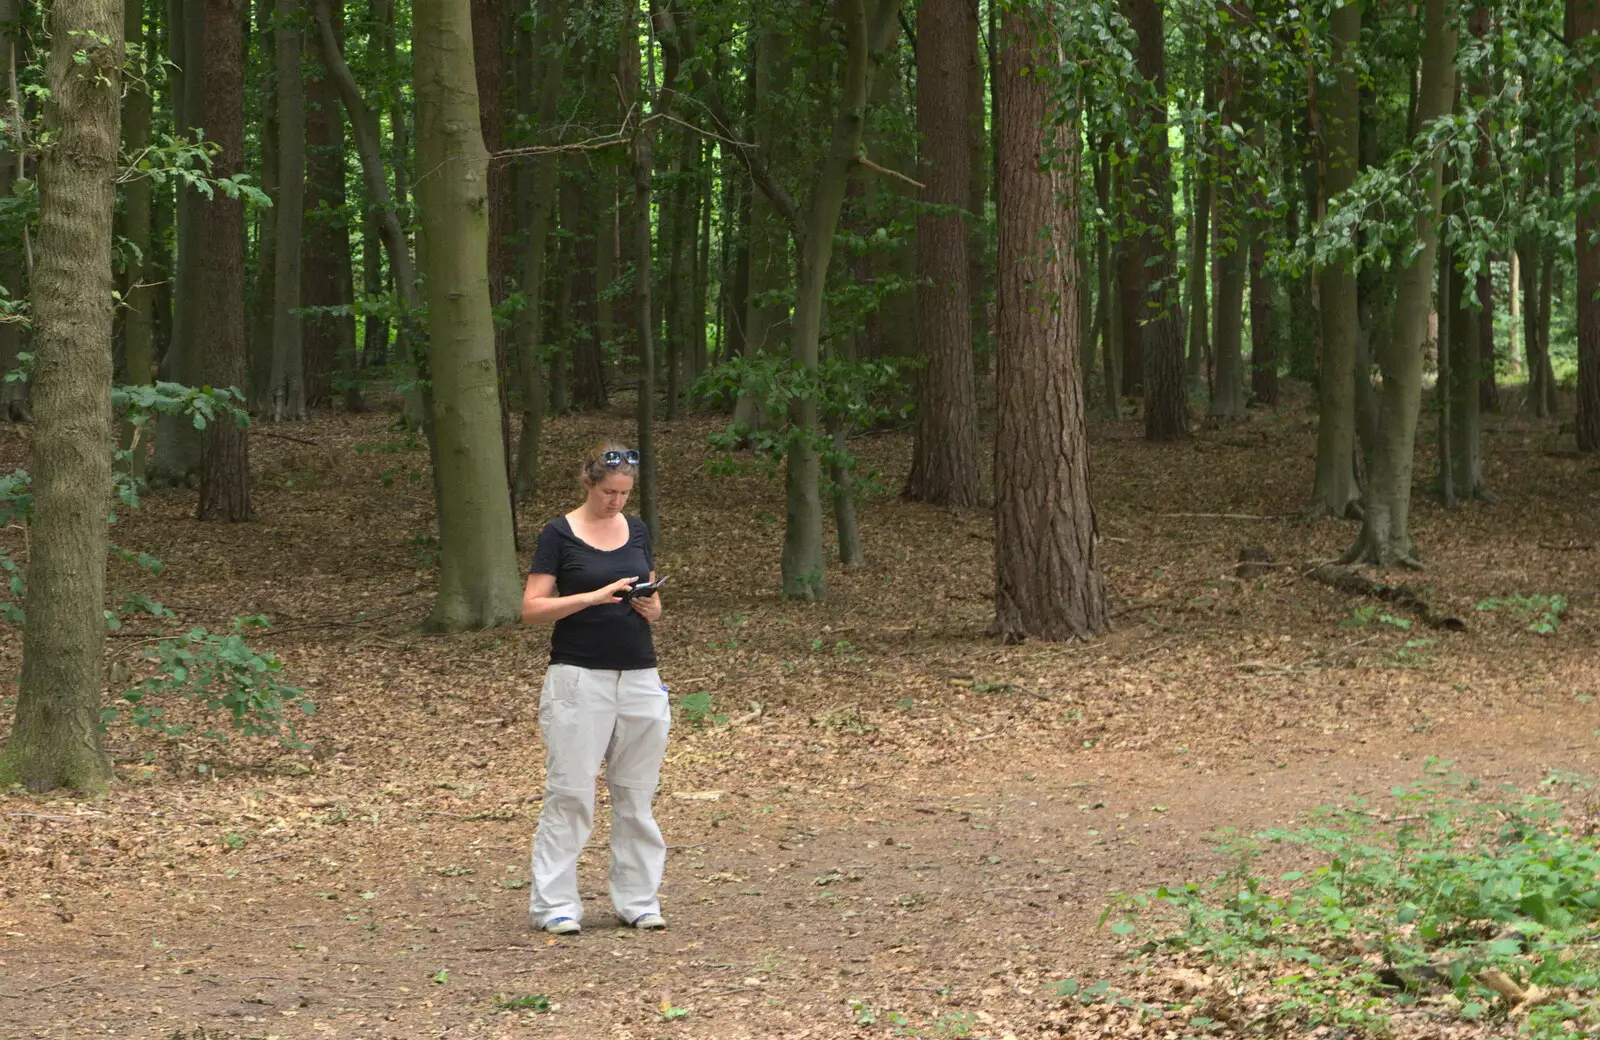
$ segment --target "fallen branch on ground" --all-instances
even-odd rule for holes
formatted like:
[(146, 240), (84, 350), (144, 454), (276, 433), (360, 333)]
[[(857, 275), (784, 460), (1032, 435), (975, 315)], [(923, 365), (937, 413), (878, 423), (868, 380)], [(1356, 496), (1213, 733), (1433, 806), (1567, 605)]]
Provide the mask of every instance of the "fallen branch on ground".
[(1432, 628), (1461, 632), (1467, 631), (1464, 622), (1452, 615), (1436, 611), (1418, 591), (1408, 585), (1384, 585), (1342, 567), (1324, 564), (1315, 566), (1304, 572), (1303, 576), (1347, 593), (1366, 596), (1390, 603), (1415, 615), (1425, 624)]

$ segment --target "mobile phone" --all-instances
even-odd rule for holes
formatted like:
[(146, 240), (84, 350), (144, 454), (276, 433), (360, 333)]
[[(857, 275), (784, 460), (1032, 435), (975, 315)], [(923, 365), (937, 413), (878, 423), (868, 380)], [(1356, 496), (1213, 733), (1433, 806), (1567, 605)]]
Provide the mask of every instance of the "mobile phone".
[(664, 576), (653, 582), (645, 582), (636, 584), (628, 589), (624, 590), (619, 594), (624, 602), (636, 598), (648, 598), (653, 596), (660, 587), (667, 582), (668, 578)]

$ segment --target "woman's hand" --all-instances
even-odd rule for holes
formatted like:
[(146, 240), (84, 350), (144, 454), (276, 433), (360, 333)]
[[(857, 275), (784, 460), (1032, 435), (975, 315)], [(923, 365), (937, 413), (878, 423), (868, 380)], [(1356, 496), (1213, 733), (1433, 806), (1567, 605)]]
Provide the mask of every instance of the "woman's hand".
[(654, 623), (661, 617), (662, 609), (659, 591), (647, 597), (633, 597), (629, 602), (633, 609), (650, 623)]
[(615, 581), (604, 587), (589, 594), (590, 605), (602, 605), (620, 602), (617, 594), (630, 587), (639, 580), (637, 575)]

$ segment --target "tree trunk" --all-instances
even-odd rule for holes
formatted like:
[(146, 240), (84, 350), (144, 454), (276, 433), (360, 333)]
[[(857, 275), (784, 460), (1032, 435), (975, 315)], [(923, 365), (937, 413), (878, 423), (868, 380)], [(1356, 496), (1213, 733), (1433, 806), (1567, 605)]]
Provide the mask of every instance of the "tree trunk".
[[(197, 330), (204, 345), (203, 375), (206, 386), (240, 389), (245, 382), (246, 365), (244, 299), (244, 201), (219, 191), (200, 210), (206, 228), (200, 261), (203, 308)], [(244, 83), (243, 0), (205, 0), (205, 77), (204, 125), (207, 136), (220, 149), (212, 158), (212, 174), (223, 179), (242, 172)], [(202, 436), (202, 458), (197, 518), (204, 521), (239, 522), (252, 519), (246, 427), (226, 418), (209, 422)]]
[[(563, 227), (571, 232), (573, 249), (571, 319), (567, 326), (567, 338), (571, 351), (571, 407), (580, 410), (600, 410), (607, 404), (602, 351), (598, 336), (598, 289), (596, 273), (597, 233), (599, 227), (596, 177), (586, 176), (581, 179), (568, 179), (560, 188), (567, 198), (563, 204)], [(648, 268), (640, 266), (635, 277), (648, 277)], [(575, 162), (582, 168), (587, 166), (587, 160), (580, 156)]]
[(977, 409), (974, 385), (968, 223), (960, 212), (970, 201), (972, 177), (967, 108), (972, 45), (977, 33), (977, 7), (965, 0), (923, 0), (918, 10), (916, 103), (919, 135), (923, 150), (919, 179), (925, 184), (917, 217), (917, 339), (927, 363), (918, 378), (919, 395), (912, 465), (904, 491), (905, 498), (961, 508), (977, 505), (982, 497), (977, 441)]
[[(870, 16), (864, 0), (841, 0), (838, 14), (844, 30), (845, 60), (829, 145), (815, 178), (809, 206), (796, 237), (798, 268), (791, 348), (792, 364), (804, 373), (818, 366), (824, 293), (839, 215), (864, 134), (866, 109), (876, 59), (891, 41), (900, 0), (875, 0)], [(818, 600), (826, 599), (818, 440), (822, 433), (817, 399), (807, 394), (791, 403), (789, 420), (799, 433), (786, 456), (786, 529), (781, 564), (784, 596), (791, 599)]]
[[(16, 80), (16, 66), (21, 60), (21, 0), (0, 0), (0, 89), (4, 99), (0, 101), (4, 130), (0, 132), (0, 200), (11, 199), (15, 181), (19, 175), (20, 155), (7, 147), (13, 136), (10, 84)], [(28, 420), (27, 382), (4, 382), (3, 376), (17, 367), (17, 356), (23, 345), (23, 325), (18, 322), (0, 322), (0, 422), (19, 422)], [(12, 298), (20, 299), (27, 293), (26, 272), (27, 262), (20, 234), (16, 239), (0, 244), (0, 284)], [(130, 95), (130, 110), (136, 102)]]
[[(1437, 312), (1435, 347), (1437, 362), (1435, 397), (1437, 417), (1436, 452), (1439, 466), (1438, 487), (1442, 505), (1447, 509), (1454, 509), (1458, 504), (1453, 456), (1451, 446), (1453, 376), (1452, 371), (1461, 306), (1460, 278), (1454, 267), (1453, 249), (1447, 244), (1440, 244), (1435, 297)], [(1446, 163), (1446, 176), (1452, 180), (1451, 163)]]
[[(1600, 178), (1596, 171), (1600, 160), (1600, 130), (1595, 129), (1591, 113), (1589, 121), (1580, 118), (1575, 138), (1575, 193), (1579, 201), (1576, 236), (1577, 270), (1576, 276), (1578, 361), (1575, 430), (1578, 450), (1586, 452), (1600, 452), (1600, 302), (1595, 298), (1600, 289), (1600, 210), (1593, 198), (1593, 187)], [(1600, 4), (1593, 0), (1568, 0), (1574, 46), (1585, 46), (1592, 36), (1600, 35)], [(1600, 108), (1600, 70), (1590, 65), (1576, 76), (1576, 104), (1586, 111)]]
[[(1210, 232), (1214, 193), (1211, 171), (1212, 163), (1202, 129), (1192, 144), (1195, 154), (1192, 197), (1189, 216), (1189, 268), (1187, 274), (1187, 308), (1188, 326), (1186, 364), (1188, 393), (1197, 394), (1201, 386), (1206, 362), (1211, 350), (1208, 323), (1210, 312), (1209, 289), (1211, 262)], [(1216, 101), (1209, 83), (1205, 92), (1204, 109), (1209, 112)], [(1218, 144), (1215, 159), (1221, 162), (1224, 150)]]
[[(1423, 352), (1437, 249), (1442, 181), (1442, 151), (1431, 152), (1421, 182), (1426, 185), (1426, 207), (1415, 216), (1415, 230), (1421, 252), (1399, 271), (1393, 335), (1377, 354), (1382, 379), (1379, 407), (1379, 430), (1363, 504), (1363, 527), (1359, 540), (1346, 555), (1346, 562), (1363, 561), (1385, 566), (1397, 563), (1415, 564), (1417, 558), (1409, 527), (1412, 467), (1421, 391)], [(1426, 0), (1423, 15), (1424, 46), (1416, 116), (1420, 128), (1450, 114), (1454, 93), (1457, 30), (1445, 12), (1445, 0)]]
[[(1267, 224), (1259, 215), (1269, 212), (1265, 195), (1258, 183), (1252, 197), (1251, 208), (1257, 216), (1253, 217), (1250, 227), (1249, 268), (1249, 307), (1251, 334), (1251, 370), (1252, 398), (1258, 404), (1274, 407), (1278, 404), (1278, 365), (1275, 338), (1272, 280), (1266, 271), (1267, 245)], [(1266, 140), (1265, 123), (1258, 117), (1250, 133), (1255, 147), (1264, 154)]]
[[(198, 263), (205, 231), (199, 218), (204, 196), (180, 180), (176, 186), (176, 253), (173, 275), (173, 314), (170, 344), (161, 361), (161, 379), (191, 385), (200, 382), (204, 359), (203, 345), (196, 331), (202, 318), (201, 278)], [(168, 12), (179, 17), (169, 24), (169, 51), (179, 71), (170, 75), (174, 122), (179, 136), (193, 140), (203, 120), (204, 86), (204, 0), (174, 0)], [(187, 415), (164, 415), (157, 420), (157, 440), (150, 465), (150, 480), (157, 485), (182, 485), (197, 479), (201, 460), (201, 435)]]
[(1117, 155), (1115, 163), (1118, 211), (1124, 214), (1116, 259), (1117, 319), (1118, 331), (1117, 352), (1121, 361), (1120, 394), (1125, 397), (1143, 396), (1145, 380), (1143, 316), (1146, 312), (1145, 301), (1146, 272), (1145, 239), (1137, 233), (1138, 218), (1134, 213), (1137, 202), (1134, 196), (1140, 179), (1135, 170), (1135, 159), (1127, 154), (1125, 143), (1119, 136), (1115, 144)]
[[(1357, 275), (1346, 262), (1336, 261), (1323, 266), (1318, 273), (1322, 351), (1318, 385), (1319, 403), (1318, 438), (1312, 513), (1342, 519), (1360, 514), (1360, 493), (1355, 474), (1356, 418), (1356, 342), (1360, 332)], [(1323, 103), (1324, 211), (1331, 211), (1354, 182), (1359, 168), (1361, 116), (1355, 62), (1361, 34), (1361, 8), (1355, 3), (1348, 3), (1334, 11), (1331, 17), (1337, 84)]]
[[(1214, 250), (1217, 273), (1217, 292), (1213, 314), (1212, 341), (1216, 365), (1209, 410), (1212, 417), (1242, 419), (1245, 412), (1243, 347), (1243, 302), (1248, 253), (1246, 224), (1249, 218), (1241, 187), (1242, 176), (1236, 171), (1228, 148), (1219, 147), (1217, 171), (1219, 182)], [(1232, 118), (1231, 105), (1240, 96), (1237, 84), (1224, 87), (1223, 96), (1225, 118)]]
[[(530, 501), (538, 485), (545, 393), (543, 362), (543, 294), (545, 262), (551, 212), (560, 164), (556, 155), (543, 152), (517, 166), (517, 184), (524, 236), (521, 245), (521, 289), (525, 299), (516, 321), (521, 418), (514, 490), (519, 501)], [(520, 33), (522, 53), (519, 63), (519, 111), (538, 131), (554, 122), (561, 99), (566, 60), (564, 45), (566, 0), (548, 0), (541, 7), (536, 33)]]
[[(153, 190), (150, 179), (136, 176), (125, 185), (121, 236), (126, 240), (124, 274), (122, 287), (125, 379), (131, 385), (146, 385), (153, 381), (154, 352), (153, 347), (154, 297), (146, 272), (153, 269), (151, 227)], [(151, 141), (152, 95), (142, 78), (127, 82), (123, 121), (123, 155), (140, 156)], [(127, 0), (124, 16), (125, 39), (130, 52), (145, 47), (143, 0)], [(132, 451), (127, 463), (128, 471), (140, 479), (146, 475), (147, 446), (142, 435), (134, 442), (132, 425), (123, 425), (121, 446)], [(8, 369), (4, 347), (0, 345), (0, 375)], [(10, 193), (0, 172), (0, 197)], [(0, 10), (0, 25), (9, 20), (6, 12)], [(0, 167), (6, 166), (8, 157), (0, 152)], [(0, 403), (0, 420), (7, 418), (4, 406)], [(5, 57), (0, 54), (0, 71), (4, 71)], [(7, 334), (0, 326), (0, 336)]]
[(271, 25), (275, 13), (270, 3), (257, 3), (257, 30), (262, 67), (258, 74), (262, 111), (260, 132), (261, 189), (273, 202), (273, 206), (259, 211), (260, 226), (248, 337), (250, 345), (249, 408), (254, 415), (268, 416), (272, 407), (272, 368), (274, 352), (273, 319), (274, 315), (277, 243), (277, 212), (279, 165), (278, 149), (275, 39)]
[(301, 303), (302, 226), (304, 209), (306, 124), (304, 88), (301, 65), (303, 45), (296, 0), (275, 0), (277, 13), (275, 39), (277, 66), (279, 190), (275, 208), (277, 217), (274, 286), (273, 361), (270, 383), (273, 420), (305, 419), (306, 408)]
[(1449, 355), (1447, 379), (1449, 401), (1448, 444), (1454, 495), (1460, 500), (1485, 497), (1481, 439), (1481, 409), (1482, 367), (1480, 311), (1474, 312), (1469, 305), (1464, 276), (1454, 267), (1452, 257), (1448, 303), (1454, 307), (1450, 319), (1450, 337), (1440, 343), (1441, 357), (1447, 347)]
[[(993, 354), (987, 306), (993, 282), (988, 252), (991, 239), (987, 222), (986, 209), (989, 182), (989, 137), (986, 121), (988, 102), (985, 89), (984, 41), (974, 16), (972, 33), (968, 43), (967, 106), (968, 186), (968, 283), (971, 336), (975, 358), (985, 358)], [(978, 374), (974, 361), (974, 381)]]
[[(313, 312), (302, 320), (305, 398), (308, 409), (328, 403), (334, 391), (334, 372), (344, 369), (355, 351), (355, 319), (349, 309), (353, 303), (353, 276), (346, 207), (345, 177), (347, 164), (344, 127), (339, 98), (325, 60), (308, 61), (305, 88), (306, 120), (306, 176), (302, 238), (301, 306)], [(343, 1), (328, 5), (337, 51), (343, 52)], [(313, 45), (308, 49), (319, 56), (323, 48)], [(345, 309), (345, 314), (332, 313), (332, 309)]]
[(105, 792), (112, 771), (98, 737), (105, 636), (103, 609), (108, 536), (106, 509), (111, 496), (113, 275), (112, 254), (123, 51), (123, 9), (120, 0), (54, 0), (46, 20), (51, 47), (45, 76), (51, 95), (44, 112), (46, 134), (39, 161), (39, 242), (31, 293), (36, 365), (32, 381), (35, 424), (31, 450), (34, 498), (16, 721), (0, 764), (0, 786), (18, 782), (37, 792), (65, 785), (94, 796)]
[(1174, 285), (1175, 262), (1165, 74), (1165, 42), (1163, 12), (1159, 0), (1122, 0), (1123, 10), (1138, 39), (1135, 56), (1144, 92), (1145, 120), (1139, 144), (1137, 183), (1133, 186), (1135, 222), (1144, 230), (1135, 253), (1138, 265), (1128, 272), (1138, 289), (1136, 308), (1124, 312), (1124, 334), (1127, 339), (1129, 326), (1139, 325), (1144, 367), (1146, 436), (1153, 441), (1169, 441), (1188, 437), (1187, 394), (1181, 312)]
[(488, 243), (487, 153), (481, 137), (473, 59), (471, 13), (466, 0), (415, 0), (413, 46), (419, 168), (430, 173), (418, 183), (428, 315), (428, 354), (438, 467), (440, 562), (439, 593), (427, 623), (433, 630), (452, 631), (509, 624), (519, 618), (521, 591), (510, 512), (506, 506), (505, 465), (487, 269)]
[(1116, 297), (1114, 276), (1120, 245), (1113, 249), (1107, 224), (1111, 212), (1111, 134), (1101, 134), (1094, 150), (1094, 184), (1099, 212), (1103, 216), (1098, 228), (1096, 251), (1096, 271), (1098, 280), (1097, 329), (1102, 352), (1102, 369), (1106, 414), (1112, 421), (1121, 420), (1121, 384), (1119, 303)]
[(1070, 245), (1078, 236), (1079, 147), (1076, 125), (1057, 126), (1051, 117), (1047, 79), (1055, 58), (1041, 53), (1038, 26), (1020, 9), (1007, 8), (1002, 15), (995, 88), (1002, 111), (997, 202), (999, 243), (999, 334), (996, 352), (997, 433), (995, 451), (995, 510), (996, 628), (1009, 643), (1031, 637), (1062, 641), (1102, 634), (1110, 628), (1102, 574), (1096, 553), (1096, 525), (1090, 498), (1086, 422), (1076, 315), (1076, 252)]

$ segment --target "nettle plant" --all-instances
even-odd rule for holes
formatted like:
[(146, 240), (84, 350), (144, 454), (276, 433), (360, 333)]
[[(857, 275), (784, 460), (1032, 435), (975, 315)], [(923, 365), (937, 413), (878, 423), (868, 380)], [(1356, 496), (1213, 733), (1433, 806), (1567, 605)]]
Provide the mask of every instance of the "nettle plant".
[[(250, 648), (243, 633), (270, 627), (266, 616), (234, 617), (230, 632), (217, 633), (200, 626), (155, 637), (137, 656), (154, 673), (119, 693), (101, 711), (102, 727), (120, 720), (167, 735), (185, 734), (194, 726), (167, 721), (166, 708), (175, 698), (190, 702), (207, 714), (224, 714), (231, 729), (244, 735), (273, 737), (289, 747), (303, 747), (292, 723), (297, 714), (312, 715), (316, 709), (301, 689), (280, 682), (282, 664), (274, 655)], [(129, 448), (115, 449), (114, 494), (119, 507), (138, 509), (141, 481), (128, 471), (133, 447), (153, 419), (161, 415), (187, 415), (200, 430), (213, 421), (249, 422), (240, 392), (230, 389), (194, 388), (174, 383), (116, 387), (112, 402), (133, 430)], [(0, 545), (0, 621), (19, 626), (25, 621), (26, 566)], [(0, 475), (0, 528), (30, 523), (34, 501), (28, 472), (20, 470)], [(174, 613), (144, 593), (133, 593), (104, 613), (108, 630), (118, 630), (133, 616), (176, 629)], [(111, 558), (156, 576), (164, 569), (159, 558), (113, 544), (109, 548)], [(214, 726), (203, 730), (208, 737), (226, 740), (227, 732)], [(127, 672), (116, 665), (108, 671), (115, 680)], [(115, 505), (107, 522), (116, 523)]]

